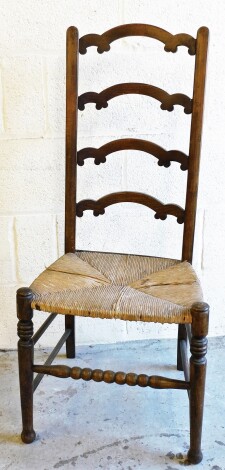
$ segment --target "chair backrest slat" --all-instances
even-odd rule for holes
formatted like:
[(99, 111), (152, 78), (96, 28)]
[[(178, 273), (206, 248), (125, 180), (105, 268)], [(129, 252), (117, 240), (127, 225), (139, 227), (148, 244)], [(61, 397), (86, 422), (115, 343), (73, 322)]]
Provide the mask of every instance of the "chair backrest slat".
[(189, 97), (184, 94), (180, 93), (176, 93), (171, 95), (162, 89), (155, 86), (149, 84), (139, 83), (128, 83), (123, 83), (114, 85), (106, 89), (99, 93), (93, 92), (86, 92), (79, 96), (78, 101), (78, 106), (79, 110), (84, 110), (87, 103), (96, 103), (96, 109), (100, 110), (100, 109), (108, 107), (108, 101), (115, 97), (120, 96), (126, 94), (139, 94), (148, 96), (156, 99), (161, 102), (161, 110), (173, 111), (175, 105), (180, 105), (184, 107), (184, 112), (189, 115), (192, 111), (192, 101)]
[(100, 53), (110, 50), (110, 45), (113, 41), (130, 36), (143, 36), (155, 39), (161, 41), (165, 45), (164, 49), (168, 52), (176, 52), (178, 46), (186, 46), (190, 55), (195, 55), (196, 40), (188, 34), (183, 33), (174, 35), (161, 28), (146, 24), (136, 24), (127, 24), (115, 27), (107, 31), (101, 35), (97, 34), (87, 34), (80, 39), (79, 46), (79, 52), (84, 55), (87, 51), (87, 47), (93, 46), (97, 46), (97, 51)]
[(97, 165), (106, 162), (106, 156), (115, 152), (123, 150), (129, 150), (129, 149), (142, 151), (150, 154), (158, 158), (158, 165), (160, 166), (169, 167), (172, 160), (181, 164), (181, 170), (187, 170), (188, 166), (188, 156), (182, 152), (177, 150), (172, 150), (168, 151), (156, 144), (150, 141), (140, 139), (128, 138), (124, 138), (109, 142), (99, 148), (89, 147), (81, 149), (77, 153), (77, 163), (80, 167), (84, 165), (84, 160), (90, 158), (94, 158)]
[(176, 217), (178, 223), (184, 223), (184, 210), (180, 206), (173, 204), (164, 204), (160, 201), (153, 197), (143, 193), (128, 191), (123, 191), (109, 194), (97, 200), (85, 200), (79, 201), (77, 205), (76, 212), (78, 217), (82, 217), (85, 210), (93, 210), (93, 214), (97, 216), (105, 213), (105, 208), (111, 205), (124, 202), (130, 202), (144, 205), (149, 208), (155, 211), (155, 218), (158, 219), (165, 220), (168, 214), (172, 215)]

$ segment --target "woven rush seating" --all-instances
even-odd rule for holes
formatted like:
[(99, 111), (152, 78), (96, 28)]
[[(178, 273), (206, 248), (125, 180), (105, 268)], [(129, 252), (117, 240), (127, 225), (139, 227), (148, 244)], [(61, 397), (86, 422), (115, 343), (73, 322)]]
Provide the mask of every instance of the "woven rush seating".
[(191, 323), (191, 314), (190, 309), (193, 303), (202, 300), (201, 287), (194, 270), (190, 263), (164, 258), (93, 252), (77, 252), (76, 254), (69, 253), (63, 256), (45, 270), (30, 286), (34, 294), (32, 308), (43, 311), (103, 318), (117, 318), (125, 320), (153, 321), (164, 323)]

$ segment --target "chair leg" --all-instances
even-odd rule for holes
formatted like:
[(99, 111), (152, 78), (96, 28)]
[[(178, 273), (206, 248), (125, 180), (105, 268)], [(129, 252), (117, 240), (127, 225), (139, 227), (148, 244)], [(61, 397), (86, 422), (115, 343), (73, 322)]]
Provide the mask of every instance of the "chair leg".
[(66, 315), (65, 318), (65, 328), (68, 329), (68, 328), (71, 329), (71, 333), (67, 339), (66, 342), (66, 352), (67, 358), (75, 358), (75, 316), (73, 315)]
[(192, 328), (191, 353), (192, 355), (190, 361), (190, 448), (188, 454), (188, 459), (190, 463), (197, 464), (202, 460), (201, 441), (203, 416), (204, 398), (205, 386), (206, 366), (207, 340), (208, 326), (209, 306), (205, 303), (201, 302), (193, 304), (192, 309)]
[(178, 333), (177, 350), (177, 370), (182, 371), (184, 370), (183, 367), (181, 353), (180, 346), (180, 342), (181, 340), (185, 340), (187, 345), (187, 333), (186, 329), (185, 324), (181, 324), (179, 325), (178, 326)]
[(22, 441), (25, 443), (30, 443), (34, 441), (35, 437), (35, 433), (33, 427), (33, 373), (32, 369), (33, 363), (33, 354), (34, 350), (32, 338), (33, 334), (33, 324), (32, 320), (33, 312), (31, 308), (32, 292), (29, 288), (20, 288), (17, 292), (17, 315), (19, 319), (18, 326), (18, 334), (19, 338), (18, 345), (19, 374), (20, 386), (21, 407), (23, 428), (21, 435)]

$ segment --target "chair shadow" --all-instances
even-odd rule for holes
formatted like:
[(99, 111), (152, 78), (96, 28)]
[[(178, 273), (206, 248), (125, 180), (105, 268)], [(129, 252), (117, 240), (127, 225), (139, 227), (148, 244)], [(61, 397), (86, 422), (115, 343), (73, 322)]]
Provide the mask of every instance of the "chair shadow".
[[(169, 371), (175, 372), (177, 371), (177, 367), (175, 362), (172, 364), (164, 364), (151, 361), (151, 357), (149, 360), (147, 364), (140, 357), (140, 364), (139, 368), (142, 369), (146, 369), (146, 366), (152, 370), (155, 369), (154, 376), (158, 369), (158, 371), (171, 372)], [(70, 358), (69, 360), (64, 353), (59, 353), (56, 358), (55, 361), (57, 364), (57, 358), (60, 362), (64, 360), (64, 363), (72, 367), (76, 366), (74, 365), (79, 365), (78, 362), (83, 361), (81, 362), (86, 362), (89, 367), (91, 362), (91, 367), (95, 367), (94, 366), (92, 358), (88, 358), (84, 355), (78, 353), (76, 357), (72, 362)], [(105, 369), (109, 368), (108, 360), (104, 368), (104, 359), (102, 362), (101, 369)], [(96, 363), (97, 363), (96, 367), (99, 367), (99, 362), (96, 358)], [(111, 361), (113, 363), (113, 358), (112, 356)], [(142, 370), (141, 372), (143, 373), (147, 373)], [(126, 369), (130, 367), (126, 365)], [(119, 365), (117, 364), (117, 369)]]
[(19, 445), (23, 445), (20, 434), (11, 433), (1, 433), (0, 431), (0, 442), (11, 443), (11, 444), (15, 444), (19, 446)]

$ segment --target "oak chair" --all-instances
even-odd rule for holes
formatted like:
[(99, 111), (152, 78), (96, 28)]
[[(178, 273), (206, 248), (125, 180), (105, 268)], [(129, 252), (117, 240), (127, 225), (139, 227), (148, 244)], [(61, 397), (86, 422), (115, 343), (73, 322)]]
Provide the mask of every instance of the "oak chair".
[[(200, 285), (192, 265), (192, 259), (195, 223), (202, 124), (208, 35), (208, 28), (202, 27), (198, 30), (196, 39), (187, 34), (171, 34), (160, 28), (144, 24), (129, 24), (116, 27), (102, 34), (87, 34), (79, 40), (77, 28), (71, 26), (67, 32), (66, 121), (66, 185), (65, 208), (65, 254), (42, 273), (29, 288), (20, 288), (17, 292), (19, 372), (23, 429), (21, 434), (23, 442), (30, 443), (36, 438), (33, 428), (33, 393), (45, 374), (57, 377), (90, 380), (101, 382), (134, 385), (164, 389), (172, 388), (186, 390), (190, 404), (190, 448), (188, 454), (189, 461), (196, 464), (202, 460), (201, 441), (206, 365), (207, 340), (209, 307), (203, 302)], [(184, 371), (185, 381), (143, 374), (95, 370), (51, 364), (65, 341), (67, 358), (75, 358), (75, 315), (147, 322), (174, 323), (178, 325), (177, 369)], [(166, 52), (176, 52), (179, 46), (187, 47), (190, 55), (195, 55), (195, 67), (192, 99), (181, 93), (170, 94), (152, 85), (139, 83), (125, 83), (112, 86), (99, 93), (87, 92), (78, 97), (78, 53), (85, 54), (89, 46), (96, 46), (99, 53), (109, 50), (111, 42), (127, 36), (145, 36), (162, 42)], [(174, 150), (168, 151), (152, 142), (136, 139), (122, 139), (110, 142), (99, 148), (83, 148), (77, 152), (77, 111), (84, 109), (86, 103), (96, 103), (96, 109), (107, 107), (108, 101), (117, 96), (130, 93), (144, 94), (161, 102), (161, 110), (173, 111), (175, 105), (183, 106), (185, 114), (192, 114), (191, 119), (189, 154)], [(75, 245), (75, 232), (76, 216), (81, 217), (86, 210), (92, 210), (95, 217), (104, 213), (107, 206), (124, 202), (133, 202), (145, 205), (155, 212), (155, 218), (164, 220), (169, 215), (177, 218), (177, 222), (183, 225), (183, 243), (181, 260), (121, 254), (77, 251)], [(136, 149), (147, 153), (158, 159), (159, 166), (167, 167), (179, 163), (182, 170), (188, 172), (185, 209), (173, 204), (164, 204), (153, 197), (142, 193), (124, 192), (109, 194), (97, 200), (82, 200), (76, 204), (76, 167), (84, 165), (85, 158), (94, 158), (96, 164), (105, 163), (107, 155), (122, 149)], [(34, 345), (58, 314), (65, 315), (65, 331), (44, 365), (36, 365), (33, 359)], [(52, 313), (34, 335), (33, 333), (33, 309)], [(191, 357), (188, 361), (188, 343), (190, 343)]]

